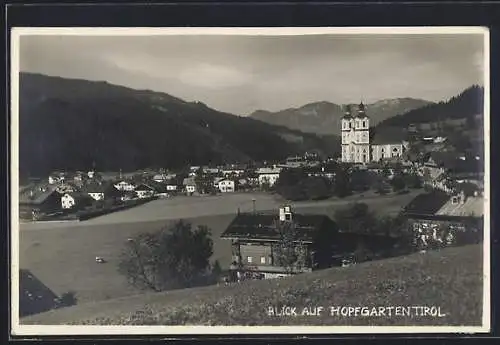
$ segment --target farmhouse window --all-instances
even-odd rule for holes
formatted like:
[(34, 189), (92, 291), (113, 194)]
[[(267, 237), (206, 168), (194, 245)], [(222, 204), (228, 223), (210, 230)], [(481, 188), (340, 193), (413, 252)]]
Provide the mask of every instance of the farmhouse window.
[(253, 258), (250, 256), (247, 257), (247, 262), (250, 263), (252, 263)]
[(261, 257), (261, 261), (260, 259), (261, 263), (262, 264), (266, 264), (266, 257)]

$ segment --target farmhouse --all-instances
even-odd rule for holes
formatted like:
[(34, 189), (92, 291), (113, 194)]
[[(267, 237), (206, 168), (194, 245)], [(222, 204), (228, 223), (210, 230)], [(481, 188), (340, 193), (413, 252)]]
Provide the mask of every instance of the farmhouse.
[(91, 197), (96, 201), (108, 199), (119, 199), (122, 195), (124, 190), (118, 190), (115, 183), (115, 185), (111, 183), (94, 182), (86, 185), (82, 187), (81, 192), (87, 194)]
[(195, 181), (193, 177), (188, 177), (183, 180), (183, 185), (187, 194), (189, 195), (193, 195), (196, 191), (197, 190)]
[(20, 217), (34, 219), (41, 213), (48, 213), (60, 210), (61, 204), (60, 194), (56, 191), (54, 186), (42, 184), (40, 185), (33, 185), (20, 190), (19, 201), (19, 209)]
[(50, 174), (48, 178), (48, 183), (50, 184), (54, 184), (62, 182), (65, 180), (65, 173), (63, 172), (54, 172)]
[(87, 194), (79, 192), (69, 192), (64, 194), (61, 198), (61, 207), (62, 209), (66, 209), (83, 208), (83, 207), (91, 205), (95, 200)]
[(140, 184), (135, 188), (135, 192), (136, 192), (138, 198), (148, 198), (154, 196), (155, 192), (155, 189), (152, 187), (148, 185), (144, 184)]
[(227, 179), (223, 179), (218, 182), (218, 189), (223, 193), (230, 192), (234, 192), (235, 190), (235, 182), (232, 180)]
[(134, 184), (131, 183), (125, 180), (122, 180), (114, 184), (115, 188), (120, 191), (133, 191), (135, 188)]
[(280, 240), (281, 236), (277, 228), (277, 223), (288, 223), (293, 225), (297, 232), (295, 243), (302, 243), (305, 247), (305, 265), (297, 269), (296, 273), (301, 272), (309, 272), (321, 259), (321, 253), (317, 251), (317, 244), (319, 239), (325, 249), (331, 244), (336, 231), (335, 223), (328, 217), (323, 215), (309, 215), (293, 214), (290, 206), (283, 206), (279, 211), (279, 215), (255, 213), (239, 213), (221, 236), (222, 239), (231, 240), (233, 260), (242, 271), (262, 274), (264, 278), (274, 278), (289, 275), (290, 271), (280, 265), (276, 256), (276, 246)]
[(227, 177), (231, 177), (231, 176), (235, 177), (239, 177), (243, 175), (245, 172), (246, 167), (242, 165), (230, 165), (230, 166), (223, 168), (222, 173), (223, 176)]
[(148, 184), (154, 191), (154, 195), (155, 195), (161, 198), (164, 198), (169, 196), (169, 192), (168, 187), (166, 184), (162, 183), (158, 183), (154, 181), (153, 181)]
[(478, 242), (482, 239), (484, 199), (478, 191), (472, 191), (472, 195), (463, 188), (459, 193), (451, 196), (440, 190), (436, 190), (429, 193), (419, 195), (404, 207), (403, 214), (406, 217), (409, 229), (412, 231), (416, 241), (423, 247), (436, 246), (457, 245), (461, 244)]
[(275, 184), (279, 177), (282, 169), (278, 167), (274, 166), (275, 167), (265, 167), (259, 168), (256, 172), (258, 176), (259, 185), (261, 186), (265, 184), (269, 184), (267, 185), (272, 186)]

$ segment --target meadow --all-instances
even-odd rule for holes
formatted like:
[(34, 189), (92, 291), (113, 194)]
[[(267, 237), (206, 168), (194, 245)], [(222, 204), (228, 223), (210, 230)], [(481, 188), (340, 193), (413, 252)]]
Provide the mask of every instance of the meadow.
[[(251, 211), (253, 207), (251, 199), (255, 198), (257, 211), (274, 210), (281, 204), (280, 200), (268, 195), (235, 194), (228, 196), (207, 197), (199, 198), (179, 197), (154, 201), (131, 209), (80, 222), (33, 223), (21, 224), (19, 234), (19, 260), (20, 268), (27, 269), (58, 295), (70, 291), (75, 292), (79, 303), (94, 302), (137, 294), (143, 292), (130, 286), (117, 270), (119, 256), (128, 238), (138, 233), (157, 230), (179, 219), (184, 219), (195, 225), (205, 225), (211, 228), (214, 241), (214, 254), (211, 261), (218, 260), (223, 268), (228, 267), (231, 259), (230, 242), (218, 238), (235, 217), (238, 207), (244, 212)], [(337, 207), (344, 207), (355, 200), (364, 201), (377, 213), (394, 213), (413, 198), (412, 194), (365, 199), (327, 200), (327, 201), (292, 204), (296, 212), (327, 214), (331, 217)], [(104, 264), (96, 264), (95, 256), (101, 256), (108, 261)]]
[[(281, 325), (394, 326), (480, 326), (482, 322), (483, 306), (482, 248), (480, 244), (412, 254), (408, 256), (363, 263), (345, 268), (338, 267), (287, 278), (258, 281), (249, 281), (229, 286), (213, 286), (131, 296), (119, 299), (64, 308), (28, 317), (22, 320), (23, 324), (116, 325), (216, 325), (277, 326)], [(330, 307), (339, 308), (346, 307), (376, 309), (378, 313), (366, 315), (347, 314), (341, 311), (333, 313)], [(276, 315), (269, 312), (270, 308), (279, 308), (284, 306), (295, 307), (298, 315)], [(323, 313), (314, 315), (302, 315), (303, 308), (324, 307)], [(432, 312), (423, 314), (421, 309), (414, 309), (408, 314), (396, 311), (396, 307), (405, 308), (429, 308)], [(393, 307), (392, 315), (386, 310)], [(387, 309), (380, 313), (380, 307)]]

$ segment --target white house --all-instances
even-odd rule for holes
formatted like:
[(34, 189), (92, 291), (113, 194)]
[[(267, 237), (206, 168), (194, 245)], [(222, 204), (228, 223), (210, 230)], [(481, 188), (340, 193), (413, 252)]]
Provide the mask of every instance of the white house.
[(103, 185), (95, 183), (96, 184), (89, 184), (83, 187), (81, 191), (87, 194), (95, 200), (97, 201), (102, 200), (104, 200), (105, 194), (105, 188)]
[(275, 184), (279, 177), (282, 169), (278, 167), (274, 167), (270, 168), (269, 167), (265, 167), (263, 168), (259, 168), (257, 171), (259, 183), (259, 185), (268, 184), (270, 185), (268, 186), (272, 186)]
[(190, 195), (191, 195), (196, 192), (196, 184), (193, 177), (188, 177), (183, 180), (183, 185), (185, 188), (187, 194)]
[(225, 179), (222, 177), (215, 177), (214, 180), (213, 184), (215, 188), (219, 188), (219, 182)]
[(226, 179), (224, 179), (218, 182), (218, 188), (222, 193), (229, 192), (234, 192), (235, 190), (235, 182), (232, 180)]
[(141, 184), (135, 188), (135, 193), (136, 193), (138, 198), (148, 198), (154, 196), (155, 192), (155, 190), (151, 187), (147, 185), (143, 184)]
[(60, 183), (64, 182), (65, 178), (65, 174), (63, 173), (54, 173), (49, 175), (48, 180), (49, 184), (53, 184)]
[(167, 192), (168, 191), (175, 191), (177, 190), (177, 186), (176, 184), (172, 184), (170, 183), (166, 185)]
[(120, 191), (133, 191), (135, 190), (135, 186), (131, 183), (127, 181), (123, 180), (119, 182), (115, 184), (114, 183), (115, 188)]
[(61, 205), (62, 209), (70, 209), (75, 207), (76, 206), (86, 206), (91, 204), (92, 200), (89, 196), (82, 193), (74, 192), (70, 192), (72, 193), (65, 193), (61, 198)]
[(157, 174), (153, 176), (153, 181), (160, 183), (165, 182), (168, 180), (167, 175), (163, 174)]
[(70, 209), (74, 207), (76, 203), (76, 198), (71, 195), (68, 192), (61, 197), (61, 205), (62, 209)]

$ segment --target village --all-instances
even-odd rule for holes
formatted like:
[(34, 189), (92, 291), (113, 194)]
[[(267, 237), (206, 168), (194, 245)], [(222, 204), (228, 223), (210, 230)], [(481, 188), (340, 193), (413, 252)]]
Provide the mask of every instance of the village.
[[(248, 195), (248, 202), (253, 202), (253, 210), (235, 210), (235, 217), (220, 237), (231, 243), (232, 260), (229, 268), (231, 273), (225, 280), (239, 281), (246, 277), (274, 278), (289, 275), (285, 268), (273, 259), (272, 244), (279, 236), (273, 229), (275, 219), (288, 222), (320, 232), (317, 224), (334, 226), (328, 215), (294, 214), (293, 204), (301, 201), (346, 200), (344, 204), (363, 201), (369, 194), (373, 198), (389, 198), (411, 192), (416, 196), (408, 205), (401, 205), (400, 216), (404, 218), (419, 248), (424, 248), (436, 243), (447, 245), (455, 244), (460, 234), (474, 232), (468, 241), (477, 241), (480, 235), (483, 208), (483, 160), (479, 152), (459, 151), (433, 125), (407, 128), (404, 141), (399, 130), (379, 132), (374, 143), (370, 143), (370, 127), (364, 123), (358, 128), (349, 124), (353, 119), (348, 108), (343, 123), (343, 148), (341, 157), (321, 158), (317, 153), (307, 153), (281, 161), (226, 164), (222, 166), (188, 166), (175, 172), (163, 169), (121, 173), (109, 173), (92, 170), (87, 172), (54, 172), (44, 180), (33, 181), (20, 189), (20, 219), (24, 222), (36, 222), (66, 220), (82, 221), (131, 208), (159, 199), (194, 198), (219, 197), (213, 200), (215, 207), (225, 195)], [(348, 233), (347, 229), (340, 229), (327, 237), (334, 247), (341, 243), (343, 250), (333, 249), (336, 265), (347, 265), (357, 261), (353, 256), (361, 242), (369, 243), (374, 253), (395, 245), (392, 238)], [(279, 209), (264, 214), (255, 211), (255, 193), (279, 196), (282, 203)], [(303, 181), (292, 181), (289, 177), (298, 172), (307, 181), (323, 182), (311, 193), (289, 192)], [(366, 151), (353, 154), (349, 148), (359, 137), (366, 142), (363, 147), (373, 152), (367, 160)], [(310, 249), (308, 264), (300, 272), (333, 265), (331, 260), (322, 264), (315, 260)], [(300, 239), (312, 245), (313, 240), (309, 232)], [(359, 111), (365, 122), (364, 106)], [(101, 262), (104, 258), (96, 257), (96, 261)], [(366, 136), (355, 131), (367, 132)]]

